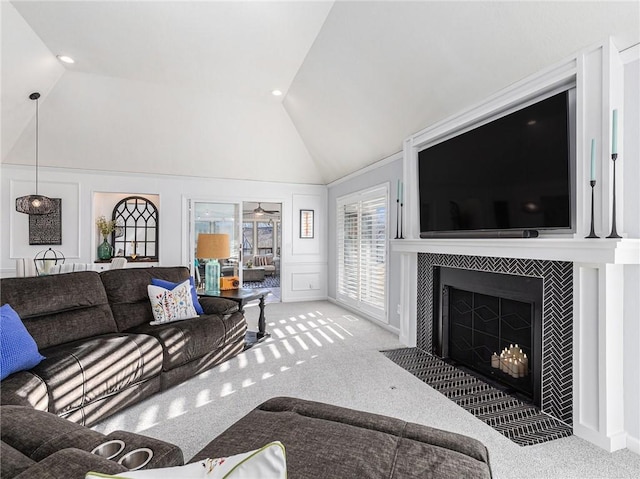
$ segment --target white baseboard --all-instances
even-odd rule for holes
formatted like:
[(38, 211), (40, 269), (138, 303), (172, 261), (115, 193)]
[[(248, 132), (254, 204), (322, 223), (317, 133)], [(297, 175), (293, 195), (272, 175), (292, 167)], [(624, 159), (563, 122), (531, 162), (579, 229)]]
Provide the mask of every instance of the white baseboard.
[(359, 310), (343, 303), (331, 297), (325, 298), (330, 302), (355, 313), (367, 320), (388, 331), (398, 336), (400, 335), (400, 330), (393, 326), (384, 323), (375, 318), (374, 318)]
[(2, 268), (4, 269), (0, 269), (0, 278), (15, 277), (16, 277), (16, 269), (14, 268)]
[(574, 422), (573, 427), (574, 436), (575, 435), (609, 452), (612, 452), (623, 449), (629, 445), (629, 436), (624, 432), (617, 433), (613, 435), (608, 436), (593, 429)]
[(627, 435), (627, 449), (636, 454), (640, 455), (640, 439)]

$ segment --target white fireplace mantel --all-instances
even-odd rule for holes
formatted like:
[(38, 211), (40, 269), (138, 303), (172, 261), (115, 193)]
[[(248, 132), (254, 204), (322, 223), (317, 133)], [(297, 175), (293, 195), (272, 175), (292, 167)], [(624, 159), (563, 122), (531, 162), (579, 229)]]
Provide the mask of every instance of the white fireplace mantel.
[[(619, 53), (611, 40), (603, 44), (588, 48), (572, 57), (507, 88), (468, 110), (429, 127), (405, 139), (403, 149), (403, 178), (405, 187), (404, 232), (408, 239), (391, 240), (391, 251), (399, 254), (400, 270), (400, 341), (409, 346), (416, 346), (418, 253), (426, 253), (573, 262), (573, 364), (572, 397), (574, 434), (610, 451), (626, 448), (640, 454), (640, 429), (637, 424), (638, 384), (636, 369), (638, 362), (636, 337), (638, 333), (636, 289), (640, 276), (640, 237), (629, 238), (625, 231), (637, 230), (636, 204), (625, 204), (625, 188), (637, 189), (637, 179), (624, 173), (623, 161), (617, 167), (617, 191), (613, 190), (612, 161), (604, 161), (611, 150), (611, 111), (618, 108), (624, 117), (625, 101), (634, 101), (636, 91), (629, 87), (630, 99), (625, 100), (624, 67)], [(531, 99), (543, 92), (565, 85), (574, 85), (576, 91), (575, 164), (574, 197), (575, 233), (545, 234), (538, 238), (449, 238), (419, 239), (418, 152), (432, 143), (461, 131), (470, 125), (506, 108)], [(595, 193), (595, 230), (600, 239), (584, 239), (590, 232), (591, 197), (588, 147), (592, 138), (597, 138), (599, 149), (598, 186)], [(617, 228), (623, 239), (606, 239), (612, 224), (613, 198), (617, 198)], [(635, 145), (635, 134), (626, 144)], [(625, 145), (624, 132), (618, 145)], [(628, 229), (625, 220), (633, 226)]]
[(431, 253), (529, 259), (563, 261), (578, 263), (621, 264), (640, 264), (640, 239), (581, 239), (565, 238), (561, 239), (551, 238), (503, 239), (463, 239), (459, 238), (451, 239), (413, 239), (391, 240), (391, 251), (405, 253)]

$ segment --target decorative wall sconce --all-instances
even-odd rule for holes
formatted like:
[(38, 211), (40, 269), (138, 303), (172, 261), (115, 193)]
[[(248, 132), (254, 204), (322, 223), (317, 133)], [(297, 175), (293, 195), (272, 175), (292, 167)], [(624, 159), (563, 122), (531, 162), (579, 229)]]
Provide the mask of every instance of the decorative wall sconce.
[(55, 206), (51, 199), (45, 196), (38, 194), (38, 166), (39, 116), (38, 100), (40, 97), (40, 93), (34, 92), (28, 97), (32, 100), (35, 100), (36, 104), (36, 114), (35, 118), (36, 122), (35, 140), (35, 194), (16, 198), (16, 211), (22, 213), (33, 215), (42, 215), (51, 213), (54, 210)]

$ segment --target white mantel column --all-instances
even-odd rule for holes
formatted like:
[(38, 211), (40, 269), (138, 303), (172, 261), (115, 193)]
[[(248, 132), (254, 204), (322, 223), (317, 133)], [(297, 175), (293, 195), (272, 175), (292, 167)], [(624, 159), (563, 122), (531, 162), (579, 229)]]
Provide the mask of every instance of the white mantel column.
[(623, 376), (624, 352), (623, 314), (624, 294), (624, 265), (618, 264), (592, 265), (586, 264), (574, 264), (574, 271), (574, 415), (573, 420), (575, 434), (609, 451), (614, 451), (626, 447), (626, 434), (624, 430), (624, 399)]

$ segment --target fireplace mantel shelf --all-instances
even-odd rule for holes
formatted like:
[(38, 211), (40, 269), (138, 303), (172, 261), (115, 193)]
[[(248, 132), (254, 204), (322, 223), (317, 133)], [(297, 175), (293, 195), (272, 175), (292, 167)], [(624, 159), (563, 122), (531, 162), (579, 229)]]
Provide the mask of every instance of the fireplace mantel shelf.
[(413, 239), (391, 240), (391, 248), (393, 252), (410, 253), (431, 253), (532, 259), (575, 262), (582, 263), (617, 264), (640, 264), (640, 239), (583, 239), (563, 238), (491, 239), (446, 239)]

